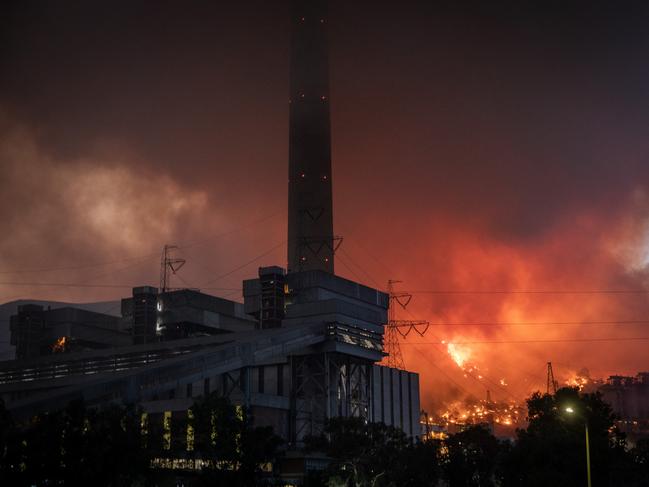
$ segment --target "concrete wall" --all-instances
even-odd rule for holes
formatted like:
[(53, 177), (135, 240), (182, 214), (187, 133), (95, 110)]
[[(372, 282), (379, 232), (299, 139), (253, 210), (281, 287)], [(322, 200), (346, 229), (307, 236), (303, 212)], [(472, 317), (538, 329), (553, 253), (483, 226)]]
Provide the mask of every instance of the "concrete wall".
[(372, 412), (371, 419), (375, 422), (380, 422), (400, 428), (409, 436), (418, 436), (420, 432), (419, 420), (420, 410), (419, 377), (416, 373), (375, 365), (372, 372)]

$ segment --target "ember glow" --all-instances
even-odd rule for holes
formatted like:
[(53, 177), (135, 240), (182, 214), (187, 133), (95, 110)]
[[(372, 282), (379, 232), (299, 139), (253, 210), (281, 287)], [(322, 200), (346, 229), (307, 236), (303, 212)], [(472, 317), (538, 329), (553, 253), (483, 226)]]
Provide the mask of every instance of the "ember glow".
[(520, 405), (512, 402), (491, 402), (483, 400), (481, 401), (456, 401), (448, 404), (446, 409), (437, 414), (432, 416), (429, 420), (432, 424), (439, 425), (446, 431), (450, 433), (456, 432), (462, 426), (474, 424), (491, 424), (496, 428), (498, 424), (504, 427), (520, 427), (526, 422), (526, 409)]

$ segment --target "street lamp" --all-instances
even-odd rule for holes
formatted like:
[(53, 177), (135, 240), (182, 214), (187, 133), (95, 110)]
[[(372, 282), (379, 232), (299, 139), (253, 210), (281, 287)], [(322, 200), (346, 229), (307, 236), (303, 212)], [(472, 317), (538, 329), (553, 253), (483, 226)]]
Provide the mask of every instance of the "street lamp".
[[(586, 453), (587, 482), (587, 487), (592, 487), (591, 480), (590, 452), (589, 451), (589, 437), (588, 422), (586, 418), (581, 418), (584, 419), (585, 431)], [(564, 408), (565, 412), (572, 415), (575, 414), (575, 409), (569, 406)]]

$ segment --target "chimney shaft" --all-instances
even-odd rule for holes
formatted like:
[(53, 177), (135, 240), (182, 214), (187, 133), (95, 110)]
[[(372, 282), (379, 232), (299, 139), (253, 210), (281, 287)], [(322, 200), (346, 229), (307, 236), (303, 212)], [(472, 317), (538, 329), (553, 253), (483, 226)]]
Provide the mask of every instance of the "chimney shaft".
[(318, 269), (334, 273), (334, 245), (332, 195), (329, 72), (326, 32), (327, 20), (326, 0), (293, 0), (291, 11), (291, 31), (289, 149), (288, 263), (288, 272), (295, 272)]

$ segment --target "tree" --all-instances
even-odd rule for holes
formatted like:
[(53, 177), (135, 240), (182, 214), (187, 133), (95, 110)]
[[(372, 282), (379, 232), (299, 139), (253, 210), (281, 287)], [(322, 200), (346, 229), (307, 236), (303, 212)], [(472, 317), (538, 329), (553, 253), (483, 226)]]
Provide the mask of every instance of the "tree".
[(194, 433), (194, 449), (191, 455), (195, 458), (205, 460), (209, 462), (203, 470), (199, 480), (200, 484), (210, 485), (221, 483), (229, 485), (255, 485), (261, 477), (268, 475), (261, 469), (265, 465), (274, 463), (281, 440), (270, 427), (253, 427), (251, 417), (243, 407), (234, 405), (224, 398), (212, 393), (196, 401), (191, 410), (191, 423)]
[(634, 479), (636, 479), (636, 485), (644, 487), (649, 487), (649, 439), (644, 438), (638, 441), (635, 447), (630, 450), (630, 457), (633, 467)]
[(346, 418), (338, 417), (328, 421), (323, 435), (306, 439), (307, 450), (322, 452), (332, 459), (330, 466), (324, 474), (312, 476), (309, 485), (346, 486), (360, 487), (369, 486), (420, 486), (435, 485), (438, 477), (437, 462), (437, 445), (433, 443), (414, 443), (399, 429), (380, 423), (367, 423), (363, 418)]
[(448, 480), (450, 487), (483, 487), (496, 485), (496, 469), (502, 447), (500, 442), (484, 427), (480, 425), (476, 425), (449, 437), (444, 443), (444, 468), (444, 476)]
[[(618, 433), (614, 423), (615, 419), (611, 407), (603, 401), (600, 394), (580, 394), (577, 388), (562, 388), (554, 395), (535, 393), (527, 400), (529, 424), (528, 428), (517, 432), (518, 438), (503, 466), (505, 487), (523, 485), (527, 487), (543, 486), (564, 487), (586, 484), (585, 435), (585, 424), (588, 423), (593, 485), (617, 485), (609, 482), (609, 475), (625, 458), (625, 444), (623, 436)], [(569, 406), (575, 413), (570, 415), (565, 411)]]
[(141, 423), (141, 411), (136, 410), (131, 406), (125, 407), (110, 405), (101, 410), (89, 409), (86, 414), (83, 443), (87, 451), (82, 456), (82, 466), (80, 470), (88, 481), (84, 485), (95, 485), (126, 486), (143, 484), (149, 473), (151, 452), (145, 448), (142, 442)]
[(425, 441), (418, 441), (409, 446), (404, 455), (400, 469), (400, 474), (402, 477), (402, 483), (397, 482), (396, 485), (430, 487), (437, 486), (438, 482), (442, 475), (442, 466), (439, 461), (440, 455), (441, 444), (439, 440), (427, 440)]

